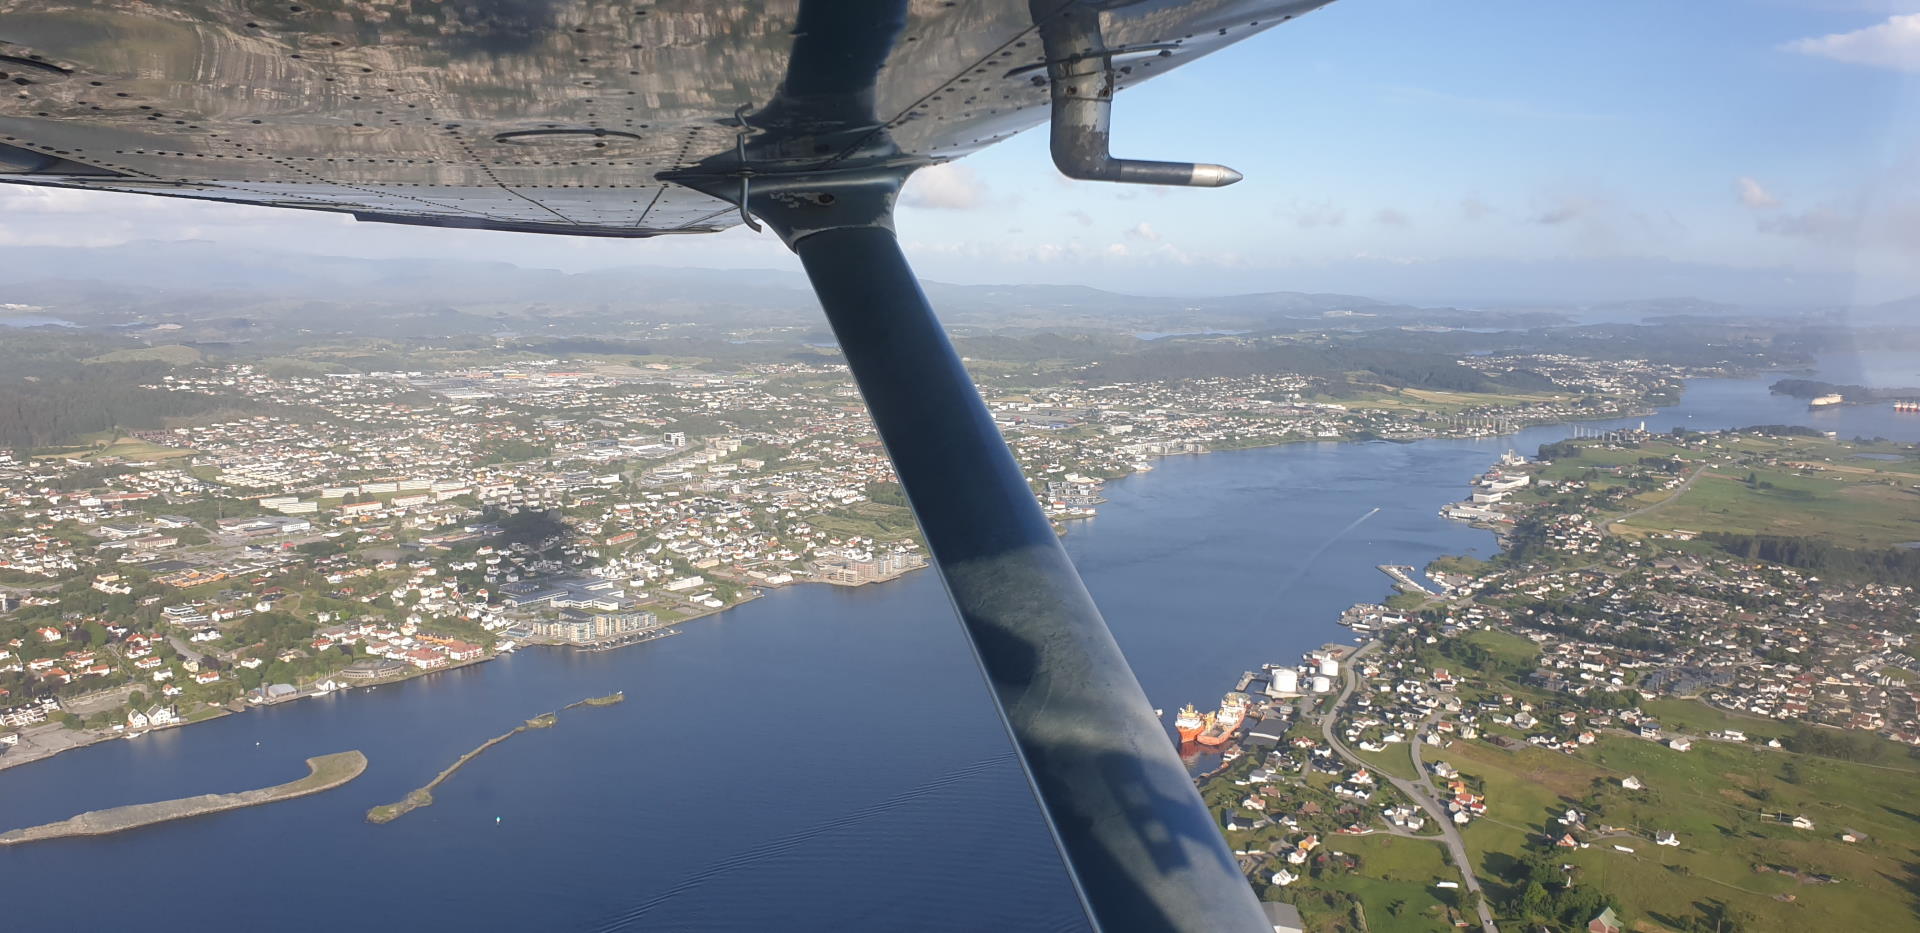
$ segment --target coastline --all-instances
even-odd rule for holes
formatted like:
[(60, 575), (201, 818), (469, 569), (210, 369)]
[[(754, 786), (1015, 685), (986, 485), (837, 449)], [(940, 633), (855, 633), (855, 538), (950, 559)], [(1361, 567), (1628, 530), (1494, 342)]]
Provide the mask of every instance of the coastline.
[[(1496, 434), (1488, 432), (1433, 433), (1415, 437), (1393, 437), (1345, 435), (1331, 438), (1278, 436), (1261, 442), (1230, 445), (1204, 445), (1199, 450), (1140, 455), (1141, 461), (1282, 447), (1297, 444), (1359, 444), (1379, 442), (1408, 444), (1425, 441), (1454, 439), (1463, 440), (1507, 436), (1522, 430), (1546, 426), (1647, 416), (1660, 410), (1643, 399), (1626, 409), (1595, 414), (1591, 419), (1574, 420), (1556, 418), (1534, 419), (1517, 416), (1510, 423), (1512, 430)], [(645, 637), (594, 644), (538, 641), (521, 641), (521, 647), (566, 648), (582, 651), (609, 651), (645, 643), (678, 634), (680, 625), (726, 613), (764, 596), (767, 584), (752, 584), (741, 600), (718, 608), (704, 609), (641, 634)], [(324, 694), (302, 693), (294, 700), (344, 693), (360, 687), (369, 689), (469, 667), (498, 659), (507, 652), (498, 652), (436, 668), (411, 670), (397, 676), (355, 683), (346, 688)], [(0, 755), (0, 771), (47, 759), (65, 752), (117, 738), (138, 738), (143, 732), (111, 731), (91, 734), (66, 746), (21, 758), (18, 749)], [(929, 562), (880, 579), (846, 585), (817, 579), (798, 579), (779, 587), (809, 584), (829, 586), (861, 586), (890, 583), (934, 566)], [(175, 728), (247, 710), (254, 705), (237, 701), (201, 718), (162, 727)], [(1071, 522), (1096, 516), (1050, 517), (1062, 537), (1071, 530)], [(1130, 469), (1102, 480), (1111, 483), (1146, 471)]]
[[(151, 732), (186, 727), (267, 706), (275, 706), (294, 701), (351, 693), (356, 690), (368, 690), (478, 666), (499, 659), (510, 652), (497, 652), (431, 669), (412, 669), (400, 675), (355, 682), (339, 689), (322, 693), (302, 692), (296, 696), (270, 703), (253, 704), (240, 700), (209, 708), (209, 713), (199, 718), (134, 731), (114, 730), (86, 733), (73, 731), (52, 722), (41, 724), (46, 731), (58, 730), (75, 739), (59, 748), (47, 749), (37, 746), (22, 752), (18, 746), (0, 755), (0, 771), (40, 762), (75, 750), (118, 739), (137, 739)], [(765, 593), (757, 588), (737, 602), (715, 609), (706, 609), (640, 634), (642, 637), (605, 643), (581, 644), (536, 641), (522, 642), (520, 646), (597, 652), (629, 647), (679, 634), (678, 626), (718, 615), (763, 597)], [(798, 581), (828, 585), (824, 581)]]

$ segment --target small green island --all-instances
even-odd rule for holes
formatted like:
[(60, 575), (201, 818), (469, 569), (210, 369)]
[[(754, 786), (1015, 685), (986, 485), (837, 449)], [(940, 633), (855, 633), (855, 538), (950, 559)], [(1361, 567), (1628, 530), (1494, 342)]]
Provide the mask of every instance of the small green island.
[(431, 805), (434, 801), (432, 791), (485, 751), (523, 732), (551, 727), (557, 723), (560, 712), (584, 706), (602, 707), (624, 702), (624, 692), (617, 691), (612, 694), (580, 700), (554, 711), (536, 716), (507, 732), (489, 739), (461, 756), (440, 772), (427, 784), (410, 792), (401, 800), (394, 803), (375, 806), (367, 811), (366, 819), (370, 822), (380, 824), (388, 823), (415, 809)]
[(226, 794), (206, 794), (166, 801), (125, 806), (87, 812), (62, 821), (0, 833), (0, 845), (9, 845), (55, 838), (109, 834), (170, 821), (245, 807), (260, 805), (317, 793), (345, 784), (364, 772), (368, 761), (362, 752), (353, 750), (306, 759), (310, 774), (297, 780), (271, 787)]

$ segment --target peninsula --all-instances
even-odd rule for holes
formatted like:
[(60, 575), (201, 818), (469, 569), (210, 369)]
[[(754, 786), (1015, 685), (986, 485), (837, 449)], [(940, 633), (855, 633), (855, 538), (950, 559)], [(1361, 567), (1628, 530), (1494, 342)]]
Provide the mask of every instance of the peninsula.
[(71, 836), (103, 835), (185, 818), (285, 800), (317, 793), (345, 784), (363, 773), (368, 762), (363, 752), (352, 750), (306, 759), (310, 774), (295, 781), (270, 787), (227, 794), (207, 794), (167, 801), (132, 805), (87, 812), (62, 821), (0, 833), (0, 846)]

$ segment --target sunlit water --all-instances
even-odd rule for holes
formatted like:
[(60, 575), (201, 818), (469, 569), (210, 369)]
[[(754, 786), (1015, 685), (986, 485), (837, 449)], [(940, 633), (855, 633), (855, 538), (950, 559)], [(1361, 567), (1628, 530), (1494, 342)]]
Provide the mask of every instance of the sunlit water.
[[(361, 779), (321, 795), (95, 839), (63, 840), (0, 850), (8, 930), (330, 930), (352, 927), (499, 930), (1079, 929), (1064, 878), (934, 575), (920, 572), (895, 583), (854, 589), (791, 587), (652, 643), (600, 654), (536, 648), (468, 669), (116, 741), (0, 773), (0, 829), (35, 824), (106, 806), (276, 784), (299, 776), (309, 755), (360, 748), (371, 762)], [(1436, 510), (1464, 495), (1466, 481), (1510, 447), (1527, 453), (1570, 432), (1555, 426), (1490, 440), (1305, 445), (1165, 459), (1153, 471), (1110, 484), (1100, 518), (1076, 524), (1066, 541), (1155, 706), (1210, 705), (1243, 670), (1351, 636), (1333, 622), (1343, 608), (1390, 592), (1377, 563), (1423, 564), (1442, 553), (1489, 553), (1492, 536), (1439, 518)], [(1817, 412), (1764, 391), (1771, 379), (1694, 381), (1681, 405), (1644, 420), (1654, 430), (1803, 422), (1838, 432), (1920, 440), (1920, 419), (1877, 407)], [(526, 732), (489, 751), (436, 791), (436, 803), (382, 827), (363, 822), (366, 808), (400, 799), (466, 750), (536, 714), (618, 689), (625, 704), (566, 712), (556, 728)]]

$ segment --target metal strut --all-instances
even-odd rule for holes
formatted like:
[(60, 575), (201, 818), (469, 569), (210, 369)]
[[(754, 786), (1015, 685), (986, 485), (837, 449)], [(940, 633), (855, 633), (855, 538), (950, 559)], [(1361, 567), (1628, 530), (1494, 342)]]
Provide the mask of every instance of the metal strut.
[(743, 103), (736, 109), (735, 116), (740, 126), (737, 132), (735, 153), (740, 166), (738, 173), (739, 185), (737, 204), (740, 218), (745, 225), (755, 232), (761, 232), (763, 228), (754, 218), (749, 209), (749, 201), (751, 194), (751, 179), (754, 173), (750, 166), (746, 149), (746, 140), (751, 128), (746, 119), (746, 115), (751, 108), (751, 104)]
[(1202, 800), (922, 291), (891, 229), (892, 206), (907, 168), (798, 177), (759, 175), (752, 189), (753, 211), (793, 248), (805, 267), (903, 487), (1094, 928), (1103, 933), (1184, 931), (1214, 933), (1271, 930)]

